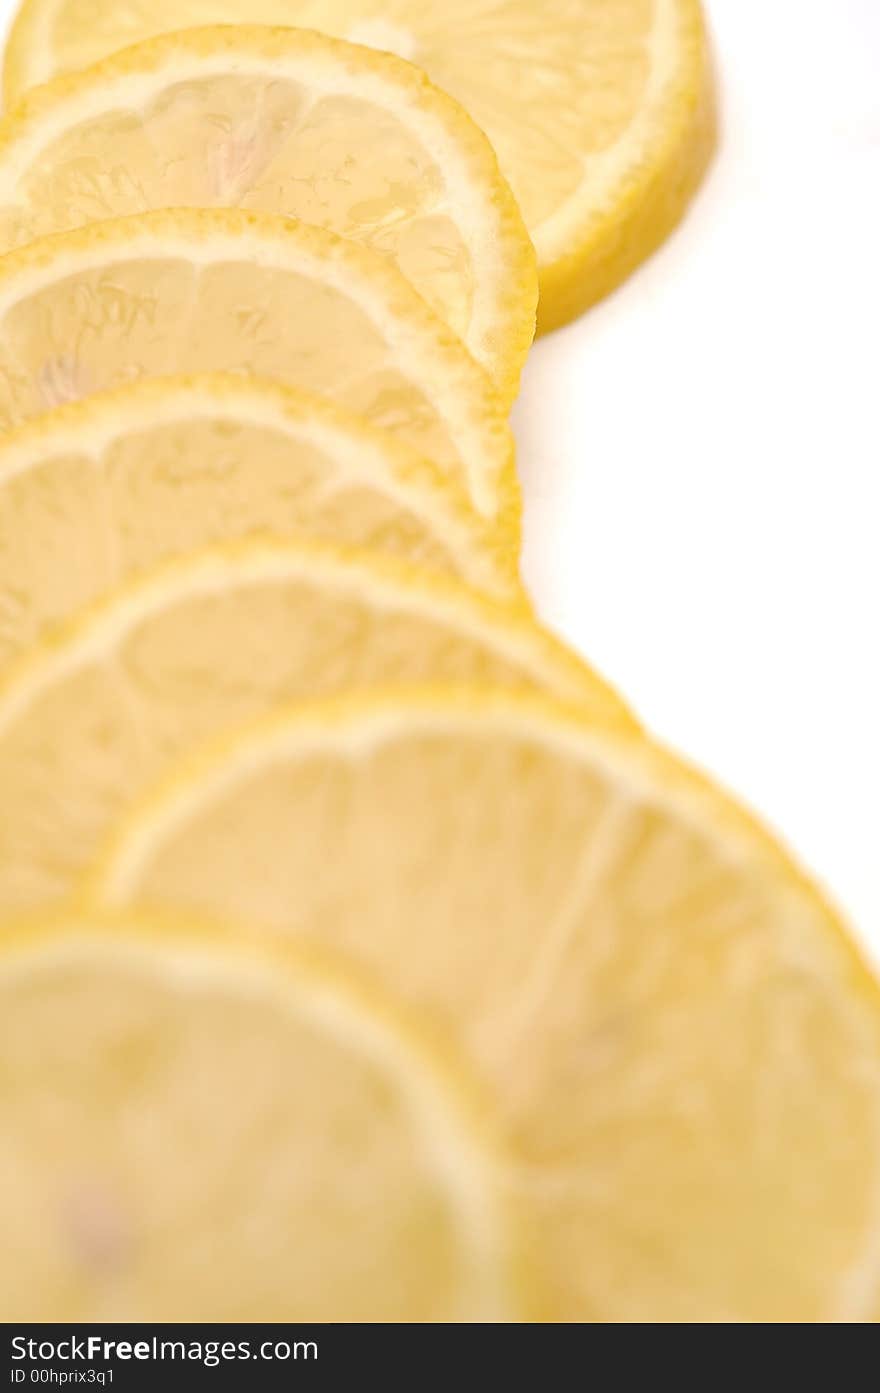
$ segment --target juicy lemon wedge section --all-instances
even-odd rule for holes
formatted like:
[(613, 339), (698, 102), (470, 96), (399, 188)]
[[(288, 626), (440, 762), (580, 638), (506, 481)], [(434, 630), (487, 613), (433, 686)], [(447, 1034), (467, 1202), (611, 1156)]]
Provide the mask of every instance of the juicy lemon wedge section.
[(224, 374), (136, 382), (59, 408), (0, 438), (0, 665), (9, 661), (47, 629), (127, 580), (161, 562), (211, 543), (255, 535), (302, 541), (326, 540), (407, 558), (421, 568), (456, 577), (484, 591), (512, 600), (518, 593), (517, 559), (496, 530), (482, 525), (448, 477), (392, 436), (318, 398), (266, 381)]
[(310, 32), (243, 26), (175, 33), (116, 55), (86, 73), (57, 81), (33, 95), (0, 124), (0, 248), (5, 250), (45, 235), (109, 217), (171, 206), (232, 206), (295, 217), (365, 243), (392, 259), (488, 371), (503, 397), (512, 400), (534, 331), (537, 290), (535, 255), (512, 195), (486, 137), (455, 102), (430, 84), (422, 72), (393, 56)]
[(107, 905), (166, 905), (235, 916), (274, 939), (326, 945), (363, 970), (455, 1044), (495, 1099), (496, 1121), (516, 1160), (518, 1193), (536, 1227), (544, 1315), (552, 1319), (614, 1321), (862, 1321), (880, 1315), (880, 994), (830, 909), (765, 833), (715, 789), (638, 735), (589, 725), (549, 702), (524, 695), (437, 691), (321, 705), (261, 722), (183, 763), (121, 828), (96, 890)]
[(63, 1321), (453, 1321), (510, 1319), (519, 1309), (515, 1227), (501, 1194), (500, 1169), (481, 1106), (460, 1070), (349, 974), (289, 948), (277, 950), (216, 927), (71, 914), (50, 923), (5, 930), (0, 943), (0, 1091), (3, 1115), (0, 1200), (0, 1304), (10, 1320)]
[(663, 238), (680, 218), (706, 167), (715, 136), (711, 73), (699, 0), (447, 0), (440, 6), (417, 0), (149, 0), (149, 4), (119, 5), (116, 0), (24, 0), (11, 34), (4, 75), (7, 102), (56, 73), (85, 66), (129, 43), (194, 22), (297, 24), (397, 53), (426, 70), (435, 83), (455, 97), (489, 138), (521, 208), (538, 255), (541, 295), (538, 326), (545, 330), (564, 322), (616, 286)]
[(477, 511), (515, 532), (518, 504), (510, 431), (501, 404), (485, 373), (392, 264), (379, 254), (322, 229), (283, 218), (231, 209), (156, 211), (112, 220), (41, 239), (0, 258), (0, 426), (8, 427), (56, 405), (139, 378), (215, 369), (262, 376), (327, 396), (395, 433), (450, 473), (466, 489)]
[(483, 681), (507, 687), (548, 688), (581, 706), (595, 720), (633, 725), (633, 719), (613, 692), (586, 666), (538, 628), (521, 608), (502, 606), (403, 564), (338, 550), (255, 541), (211, 549), (186, 557), (114, 593), (9, 668), (0, 687), (0, 913), (56, 904), (89, 867), (104, 836), (129, 802), (191, 744), (280, 702), (394, 683)]

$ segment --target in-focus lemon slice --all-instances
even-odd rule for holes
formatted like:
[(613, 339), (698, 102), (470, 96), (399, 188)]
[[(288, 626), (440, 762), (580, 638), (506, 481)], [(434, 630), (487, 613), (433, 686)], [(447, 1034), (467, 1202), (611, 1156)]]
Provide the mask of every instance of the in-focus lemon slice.
[(301, 25), (396, 53), (425, 69), (435, 83), (458, 100), (489, 137), (521, 209), (538, 254), (541, 290), (539, 328), (559, 325), (617, 285), (663, 238), (680, 218), (707, 164), (714, 133), (711, 74), (699, 0), (446, 0), (440, 5), (418, 0), (136, 0), (24, 0), (10, 36), (4, 75), (7, 103), (59, 71), (81, 68), (130, 43), (190, 24), (236, 22)]
[(538, 697), (467, 692), (352, 700), (265, 721), (184, 765), (122, 828), (98, 888), (105, 902), (219, 911), (286, 939), (330, 945), (455, 1041), (497, 1099), (500, 1126), (518, 1158), (520, 1187), (539, 1231), (546, 1315), (558, 1319), (618, 1321), (814, 1321), (871, 1319), (880, 1314), (880, 996), (828, 906), (767, 836), (721, 794), (641, 737), (586, 724)]
[(7, 1319), (21, 1321), (411, 1321), (500, 1320), (517, 1314), (517, 1240), (500, 1186), (500, 1166), (479, 1103), (459, 1069), (349, 975), (297, 951), (273, 949), (213, 927), (71, 915), (56, 922), (5, 932), (0, 943), (0, 1233), (0, 1305)]
[(34, 94), (0, 124), (0, 250), (100, 219), (168, 206), (232, 206), (292, 216), (356, 239), (388, 255), (463, 340), (507, 399), (514, 397), (524, 359), (534, 334), (537, 282), (534, 250), (489, 142), (458, 104), (430, 84), (421, 71), (393, 56), (306, 31), (241, 26), (187, 31), (137, 46), (74, 78), (61, 79)]
[(31, 421), (0, 439), (0, 666), (54, 624), (144, 569), (208, 543), (258, 534), (296, 540), (324, 539), (406, 557), (423, 568), (458, 577), (485, 592), (508, 598), (517, 595), (517, 560), (494, 529), (481, 525), (463, 497), (437, 469), (391, 436), (317, 398), (262, 380), (211, 374), (135, 383), (62, 407)]
[(223, 545), (172, 563), (115, 593), (11, 666), (0, 686), (0, 914), (56, 903), (89, 866), (99, 844), (128, 802), (192, 743), (279, 702), (392, 683), (482, 681), (507, 687), (547, 688), (580, 704), (592, 719), (630, 726), (635, 724), (620, 701), (593, 672), (536, 626), (520, 607), (506, 608), (454, 584), (372, 556), (266, 542)]
[(378, 253), (322, 229), (283, 218), (232, 209), (152, 211), (41, 239), (0, 258), (0, 427), (7, 427), (58, 404), (141, 377), (210, 370), (228, 370), (264, 376), (325, 395), (397, 434), (464, 483), (478, 511), (513, 531), (518, 505), (509, 426), (488, 377), (397, 269)]

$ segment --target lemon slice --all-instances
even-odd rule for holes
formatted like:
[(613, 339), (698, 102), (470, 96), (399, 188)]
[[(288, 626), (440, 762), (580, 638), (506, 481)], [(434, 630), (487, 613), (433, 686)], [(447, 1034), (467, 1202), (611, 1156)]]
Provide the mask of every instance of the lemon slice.
[(264, 376), (325, 395), (398, 434), (464, 484), (478, 511), (515, 530), (517, 501), (509, 426), (489, 379), (448, 328), (385, 257), (327, 231), (283, 218), (231, 210), (150, 211), (42, 239), (0, 258), (0, 426), (8, 426), (67, 401), (141, 377), (210, 370), (227, 370)]
[(107, 60), (85, 74), (47, 86), (0, 124), (0, 249), (111, 216), (170, 206), (233, 206), (293, 216), (366, 243), (389, 256), (484, 365), (501, 393), (512, 400), (534, 331), (537, 290), (535, 255), (518, 210), (487, 139), (456, 103), (428, 83), (421, 71), (393, 56), (305, 31), (240, 26), (172, 34)]
[(538, 628), (519, 606), (512, 609), (401, 564), (340, 550), (254, 541), (211, 548), (173, 563), (115, 593), (10, 667), (0, 687), (0, 913), (57, 902), (90, 864), (98, 845), (128, 801), (191, 743), (278, 702), (388, 683), (473, 680), (514, 687), (547, 687), (581, 705), (592, 718), (631, 726), (634, 722), (620, 701), (591, 670)]
[(506, 1319), (518, 1311), (516, 1226), (500, 1192), (500, 1168), (481, 1106), (460, 1070), (347, 973), (290, 949), (274, 950), (217, 928), (75, 915), (4, 934), (0, 951), (0, 1174), (0, 1304), (7, 1319), (23, 1321), (445, 1321)]
[(314, 397), (258, 380), (218, 374), (135, 383), (53, 410), (0, 439), (0, 666), (40, 636), (41, 632), (145, 568), (210, 542), (261, 534), (299, 540), (331, 538), (340, 543), (403, 556), (428, 569), (458, 577), (501, 598), (517, 595), (516, 560), (495, 530), (480, 526), (466, 501), (437, 469), (390, 436)]
[(126, 45), (187, 24), (237, 22), (300, 25), (398, 54), (425, 69), (437, 85), (453, 95), (487, 134), (516, 197), (538, 254), (540, 285), (539, 328), (548, 329), (563, 322), (617, 285), (663, 238), (680, 218), (706, 166), (714, 136), (712, 85), (699, 0), (450, 0), (430, 5), (423, 0), (161, 0), (121, 5), (115, 0), (24, 0), (10, 37), (4, 75), (7, 102), (56, 73), (85, 66)]
[(703, 780), (638, 735), (588, 725), (538, 696), (435, 692), (332, 703), (276, 717), (185, 761), (120, 830), (96, 890), (106, 905), (170, 905), (229, 914), (269, 935), (332, 947), (454, 1041), (497, 1101), (498, 1124), (517, 1161), (520, 1193), (538, 1230), (544, 1313), (552, 1319), (618, 1321), (860, 1321), (880, 1315), (880, 995), (827, 905), (763, 831)]

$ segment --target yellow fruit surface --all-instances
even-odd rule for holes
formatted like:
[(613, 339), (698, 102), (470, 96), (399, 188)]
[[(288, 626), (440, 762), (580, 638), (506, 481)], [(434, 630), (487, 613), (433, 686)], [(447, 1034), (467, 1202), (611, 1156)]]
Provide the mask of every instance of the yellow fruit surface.
[(312, 955), (267, 947), (215, 927), (69, 914), (54, 922), (6, 930), (0, 942), (0, 1174), (0, 1304), (6, 1319), (21, 1321), (494, 1321), (518, 1311), (516, 1238), (498, 1185), (499, 1165), (487, 1137), (481, 1108), (459, 1073), (372, 991)]
[(306, 31), (237, 25), (168, 35), (110, 58), (75, 78), (61, 78), (33, 95), (0, 123), (0, 250), (101, 219), (158, 208), (229, 206), (294, 217), (364, 243), (389, 257), (464, 341), (508, 401), (515, 395), (523, 361), (534, 334), (537, 285), (535, 254), (512, 195), (486, 138), (457, 104), (429, 83), (421, 71), (393, 56)]
[(456, 585), (365, 553), (254, 541), (223, 546), (186, 556), (114, 593), (8, 668), (0, 685), (0, 915), (58, 903), (87, 868), (125, 806), (190, 745), (281, 702), (395, 683), (484, 682), (517, 688), (546, 688), (580, 705), (588, 717), (630, 727), (635, 723), (617, 696), (585, 665), (539, 629), (520, 606), (504, 607)]
[(541, 296), (538, 327), (546, 330), (562, 323), (612, 289), (661, 242), (682, 215), (705, 170), (715, 140), (712, 76), (699, 0), (446, 0), (440, 5), (417, 0), (24, 0), (10, 36), (3, 77), (7, 104), (56, 73), (84, 67), (128, 44), (189, 25), (235, 22), (298, 25), (396, 53), (425, 69), (434, 82), (458, 100), (489, 138), (521, 208), (538, 255)]
[(6, 428), (61, 403), (144, 377), (217, 370), (263, 376), (324, 395), (395, 433), (454, 476), (465, 487), (477, 511), (495, 521), (504, 534), (516, 535), (518, 500), (510, 433), (503, 407), (486, 374), (397, 269), (378, 253), (320, 228), (283, 218), (240, 210), (159, 210), (108, 221), (41, 239), (0, 258), (0, 427)]
[(0, 438), (0, 668), (47, 629), (141, 571), (210, 542), (257, 535), (294, 540), (327, 540), (406, 558), (423, 568), (456, 577), (503, 599), (518, 595), (517, 559), (489, 527), (482, 526), (449, 479), (387, 432), (380, 432), (322, 399), (263, 380), (220, 374), (136, 382), (53, 410)]
[(232, 916), (270, 937), (331, 947), (447, 1037), (495, 1098), (496, 1122), (516, 1158), (519, 1196), (534, 1226), (543, 1315), (560, 1321), (870, 1321), (880, 1308), (880, 994), (828, 905), (765, 833), (724, 796), (638, 734), (586, 723), (541, 698), (470, 691), (349, 700), (264, 720), (186, 761), (119, 831), (95, 890), (105, 905), (175, 906)]

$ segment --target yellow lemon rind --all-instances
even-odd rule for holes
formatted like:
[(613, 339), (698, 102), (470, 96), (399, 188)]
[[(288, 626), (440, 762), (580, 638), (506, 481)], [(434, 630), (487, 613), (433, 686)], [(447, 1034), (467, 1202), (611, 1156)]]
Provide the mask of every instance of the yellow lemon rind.
[(334, 95), (345, 81), (344, 94), (386, 103), (393, 114), (403, 116), (437, 157), (450, 184), (451, 213), (460, 212), (459, 231), (469, 234), (474, 267), (474, 327), (467, 346), (487, 369), (501, 397), (509, 403), (516, 396), (521, 370), (534, 335), (538, 291), (536, 257), (518, 207), (487, 139), (459, 104), (433, 84), (422, 71), (399, 57), (311, 31), (254, 25), (216, 25), (165, 34), (123, 50), (82, 71), (59, 76), (29, 93), (0, 120), (0, 204), (8, 196), (2, 190), (38, 159), (41, 147), (64, 131), (72, 120), (93, 119), (113, 104), (146, 103), (167, 83), (214, 75), (279, 72), (307, 83), (328, 69)]

